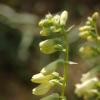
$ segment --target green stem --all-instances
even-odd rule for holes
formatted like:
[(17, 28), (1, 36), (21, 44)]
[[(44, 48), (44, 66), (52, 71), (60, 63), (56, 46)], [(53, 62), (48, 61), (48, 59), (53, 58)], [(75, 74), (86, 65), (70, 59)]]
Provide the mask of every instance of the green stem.
[(64, 79), (62, 89), (61, 96), (64, 97), (66, 85), (67, 80), (68, 68), (68, 42), (67, 33), (64, 34), (65, 47), (64, 59), (65, 63), (64, 68), (64, 77), (63, 75)]

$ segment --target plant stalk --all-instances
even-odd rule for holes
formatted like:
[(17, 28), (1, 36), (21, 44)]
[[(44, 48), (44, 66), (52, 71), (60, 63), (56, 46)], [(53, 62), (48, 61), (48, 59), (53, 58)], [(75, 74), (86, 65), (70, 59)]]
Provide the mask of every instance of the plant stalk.
[(64, 34), (65, 47), (64, 60), (65, 61), (64, 68), (64, 76), (63, 74), (64, 79), (62, 89), (61, 95), (63, 98), (65, 94), (65, 90), (67, 85), (66, 84), (67, 80), (68, 68), (68, 40), (67, 33)]

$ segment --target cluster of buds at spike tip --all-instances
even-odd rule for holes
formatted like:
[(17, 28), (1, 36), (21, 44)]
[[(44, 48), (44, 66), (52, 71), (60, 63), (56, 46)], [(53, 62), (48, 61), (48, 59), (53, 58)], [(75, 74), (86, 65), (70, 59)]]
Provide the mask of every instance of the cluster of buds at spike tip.
[[(68, 12), (66, 11), (64, 11), (60, 14), (62, 15), (54, 15), (54, 16), (49, 13), (50, 14), (46, 15), (44, 19), (43, 19), (39, 22), (39, 26), (40, 26), (42, 30), (40, 31), (40, 35), (43, 36), (52, 36), (52, 38), (44, 40), (45, 41), (40, 42), (39, 47), (40, 47), (40, 51), (45, 54), (51, 54), (56, 52), (57, 51), (64, 51), (63, 43), (62, 42), (64, 34), (61, 33), (65, 32), (64, 26), (65, 26), (68, 16)], [(56, 38), (55, 36), (56, 34)]]
[(79, 28), (80, 34), (79, 34), (81, 38), (87, 39), (87, 42), (91, 45), (89, 46), (90, 45), (85, 45), (80, 48), (79, 50), (81, 54), (85, 57), (89, 58), (98, 56), (100, 53), (100, 37), (97, 31), (97, 26), (96, 28), (97, 24), (96, 23), (99, 16), (99, 15), (96, 11), (90, 18), (89, 16), (86, 22), (86, 25)]
[(45, 18), (40, 21), (39, 24), (39, 25), (42, 29), (40, 32), (41, 37), (42, 36), (46, 36), (51, 35), (55, 33), (59, 33), (62, 32), (63, 28), (62, 30), (62, 27), (65, 26), (68, 16), (68, 12), (67, 11), (63, 11), (60, 16), (59, 14), (58, 16), (58, 14), (53, 16), (53, 14), (52, 16), (49, 12), (49, 14), (45, 16)]
[(80, 27), (79, 32), (80, 30), (80, 34), (79, 34), (81, 38), (87, 39), (89, 41), (93, 41), (97, 40), (97, 28), (96, 30), (97, 26), (96, 28), (97, 20), (99, 16), (98, 12), (96, 12), (90, 17), (88, 17), (86, 22), (85, 26)]

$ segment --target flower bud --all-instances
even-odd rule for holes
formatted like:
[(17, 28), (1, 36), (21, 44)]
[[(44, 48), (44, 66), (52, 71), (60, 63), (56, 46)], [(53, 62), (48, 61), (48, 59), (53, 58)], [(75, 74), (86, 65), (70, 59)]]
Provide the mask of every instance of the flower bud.
[(97, 40), (100, 41), (100, 36), (97, 36)]
[(55, 26), (51, 26), (50, 29), (51, 33), (57, 33), (62, 31), (62, 28), (60, 27)]
[(99, 17), (99, 13), (97, 12), (96, 12), (92, 15), (92, 17), (94, 20), (98, 18)]
[(90, 17), (86, 18), (88, 19), (88, 21), (92, 22), (93, 20), (94, 19)]
[(96, 39), (92, 36), (90, 34), (88, 37), (87, 35), (87, 40), (91, 42), (92, 42)]
[(92, 47), (88, 46), (87, 46), (80, 48), (80, 53), (84, 55), (82, 56), (85, 57), (89, 58), (94, 57), (98, 55), (97, 48)]
[(57, 51), (55, 48), (55, 43), (54, 39), (50, 39), (40, 42), (39, 47), (40, 45), (40, 51), (45, 54), (51, 54)]
[(86, 25), (91, 25), (91, 22), (87, 20), (86, 23)]
[(50, 73), (54, 76), (52, 77), (55, 78), (59, 77), (59, 73), (58, 72), (57, 72)]
[(59, 100), (60, 97), (58, 93), (54, 93), (41, 99), (39, 100)]
[(37, 87), (32, 90), (32, 94), (37, 95), (43, 95), (47, 93), (51, 88), (51, 87), (54, 85), (49, 82), (45, 82), (47, 83), (43, 83), (41, 84)]
[(43, 19), (39, 22), (39, 26), (42, 27), (47, 24), (47, 19)]
[(77, 84), (76, 87), (75, 93), (79, 96), (81, 96), (85, 94), (87, 94), (88, 91), (92, 89), (94, 89), (96, 84), (99, 80), (95, 77), (96, 78), (94, 78), (87, 80), (81, 84)]
[(42, 73), (46, 75), (49, 74), (53, 72), (58, 68), (56, 67), (63, 65), (64, 64), (64, 60), (63, 59), (59, 59), (55, 61), (54, 61), (46, 66), (41, 70), (41, 74)]
[(55, 15), (52, 20), (53, 20), (54, 25), (59, 25), (60, 21), (60, 16), (59, 15)]
[(90, 35), (89, 31), (83, 31), (85, 32), (80, 32), (79, 36), (83, 38), (88, 38), (86, 37)]
[(83, 53), (85, 49), (84, 47), (81, 47), (79, 50), (80, 53)]
[(43, 28), (40, 32), (40, 35), (43, 36), (48, 36), (50, 32), (51, 31), (47, 28)]
[(55, 76), (51, 74), (49, 75), (44, 75), (41, 73), (34, 75), (33, 76), (31, 80), (32, 82), (37, 83), (43, 83), (48, 81), (54, 77)]
[(48, 36), (48, 33), (43, 30), (41, 30), (40, 33), (41, 36)]
[(46, 17), (47, 19), (51, 19), (53, 17), (51, 13), (47, 14)]
[(42, 27), (48, 27), (52, 25), (53, 23), (53, 22), (50, 18), (46, 19), (47, 18), (43, 19), (39, 22), (39, 26)]
[(80, 27), (79, 30), (81, 32), (88, 31), (92, 29), (92, 27), (90, 26), (82, 26), (84, 27)]
[(82, 75), (81, 82), (83, 82), (90, 79), (90, 78), (94, 78), (97, 74), (99, 71), (100, 73), (100, 69), (98, 65), (97, 67), (96, 67), (88, 72)]
[(68, 18), (68, 12), (67, 11), (63, 11), (60, 18), (60, 25), (65, 25)]

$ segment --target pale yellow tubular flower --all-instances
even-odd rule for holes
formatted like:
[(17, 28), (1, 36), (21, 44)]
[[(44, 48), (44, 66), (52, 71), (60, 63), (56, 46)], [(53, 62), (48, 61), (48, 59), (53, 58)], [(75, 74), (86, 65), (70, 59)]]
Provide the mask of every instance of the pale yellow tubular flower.
[(90, 57), (94, 52), (92, 48), (87, 46), (83, 47), (82, 46), (79, 50), (80, 53), (85, 55), (82, 56)]
[(60, 21), (60, 15), (55, 15), (52, 20), (54, 21), (52, 22), (56, 25), (59, 25)]
[(85, 47), (81, 47), (79, 50), (80, 53), (83, 53), (85, 51)]
[(47, 83), (43, 83), (41, 84), (37, 87), (32, 90), (32, 94), (37, 95), (43, 95), (47, 93), (51, 88), (51, 87), (55, 86), (49, 82), (45, 82)]
[(88, 19), (88, 21), (92, 22), (93, 20), (93, 18), (91, 17), (86, 18)]
[(87, 31), (91, 30), (93, 28), (90, 26), (82, 26), (84, 27), (80, 27), (79, 30), (80, 32)]
[(48, 81), (54, 77), (55, 76), (51, 74), (49, 75), (44, 75), (41, 73), (33, 75), (31, 81), (35, 83), (43, 83)]
[(97, 40), (100, 41), (100, 36), (99, 37), (98, 35)]
[(39, 48), (40, 46), (40, 51), (45, 54), (51, 54), (55, 52), (56, 52), (55, 45), (55, 41), (52, 39), (47, 39), (49, 40), (45, 40), (41, 42), (40, 41)]
[(47, 24), (47, 19), (43, 19), (39, 22), (39, 26), (42, 27), (46, 24)]
[(63, 11), (61, 14), (60, 21), (60, 25), (65, 25), (68, 18), (68, 12), (67, 11)]
[(48, 36), (49, 35), (47, 31), (45, 30), (41, 30), (40, 33), (41, 36)]
[(90, 78), (92, 79), (87, 80), (84, 82), (80, 84), (78, 84), (77, 83), (75, 92), (78, 96), (82, 96), (87, 93), (88, 93), (89, 90), (94, 89), (97, 82), (99, 81), (98, 78), (94, 77), (95, 78)]
[(95, 67), (95, 68), (86, 73), (82, 75), (81, 82), (83, 82), (92, 78), (96, 77), (96, 76), (100, 69), (99, 67)]

